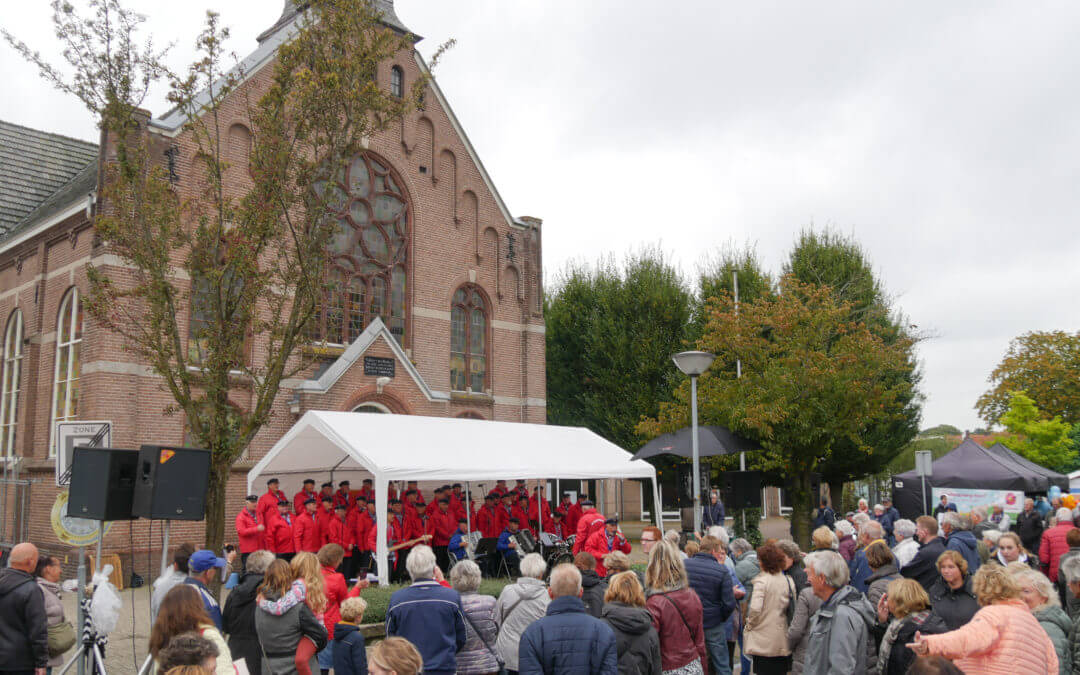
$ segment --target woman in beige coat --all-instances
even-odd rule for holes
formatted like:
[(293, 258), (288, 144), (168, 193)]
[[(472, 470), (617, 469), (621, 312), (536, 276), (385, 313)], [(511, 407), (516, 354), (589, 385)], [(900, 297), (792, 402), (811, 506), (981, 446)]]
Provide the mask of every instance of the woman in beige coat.
[(767, 544), (757, 549), (758, 562), (762, 571), (753, 579), (748, 599), (748, 608), (744, 633), (744, 647), (747, 655), (752, 656), (754, 675), (785, 675), (790, 668), (791, 654), (787, 635), (788, 617), (796, 599), (795, 585), (790, 578), (783, 574), (784, 554), (777, 545)]

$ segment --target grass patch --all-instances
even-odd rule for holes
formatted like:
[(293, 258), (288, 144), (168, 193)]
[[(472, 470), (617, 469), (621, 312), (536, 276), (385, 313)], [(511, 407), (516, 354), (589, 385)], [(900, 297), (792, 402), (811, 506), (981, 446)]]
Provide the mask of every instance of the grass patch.
[[(375, 586), (361, 591), (361, 595), (368, 604), (363, 619), (363, 624), (384, 622), (391, 595), (396, 591), (407, 586), (402, 584), (393, 584), (395, 585)], [(512, 582), (504, 578), (483, 579), (477, 593), (498, 597), (504, 587)]]

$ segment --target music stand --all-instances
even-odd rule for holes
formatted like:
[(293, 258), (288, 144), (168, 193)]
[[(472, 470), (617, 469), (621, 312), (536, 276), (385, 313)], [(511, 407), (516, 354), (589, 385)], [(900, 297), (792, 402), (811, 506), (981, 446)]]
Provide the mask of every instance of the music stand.
[(488, 538), (481, 538), (476, 544), (474, 551), (474, 560), (483, 560), (485, 565), (488, 576), (497, 575), (498, 570), (492, 569), (496, 566), (490, 563), (493, 557), (499, 555), (497, 549), (498, 537), (490, 537)]

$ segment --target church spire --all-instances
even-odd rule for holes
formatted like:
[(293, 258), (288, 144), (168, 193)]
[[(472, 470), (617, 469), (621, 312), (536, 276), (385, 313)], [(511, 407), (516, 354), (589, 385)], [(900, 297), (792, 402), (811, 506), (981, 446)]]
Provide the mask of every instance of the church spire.
[[(284, 0), (284, 5), (282, 13), (274, 25), (259, 35), (257, 39), (260, 43), (267, 39), (292, 22), (296, 16), (306, 10), (310, 5), (310, 0)], [(403, 24), (396, 14), (394, 6), (394, 0), (369, 0), (382, 15), (382, 23), (394, 29), (406, 33), (410, 32)]]

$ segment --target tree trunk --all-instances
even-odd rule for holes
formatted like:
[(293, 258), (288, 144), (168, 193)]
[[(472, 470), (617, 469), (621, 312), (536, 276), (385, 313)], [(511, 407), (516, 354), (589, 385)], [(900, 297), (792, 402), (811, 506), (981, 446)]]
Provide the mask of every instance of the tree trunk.
[[(221, 460), (219, 454), (215, 452), (211, 462), (211, 468), (205, 502), (205, 547), (222, 556), (225, 537), (225, 528), (226, 490), (230, 474), (230, 463)], [(219, 576), (210, 592), (217, 594), (224, 579)]]
[(810, 546), (811, 513), (815, 505), (811, 496), (811, 473), (809, 469), (802, 469), (797, 473), (795, 483), (791, 492), (792, 503), (791, 532), (792, 538), (800, 547), (804, 551), (808, 551)]

